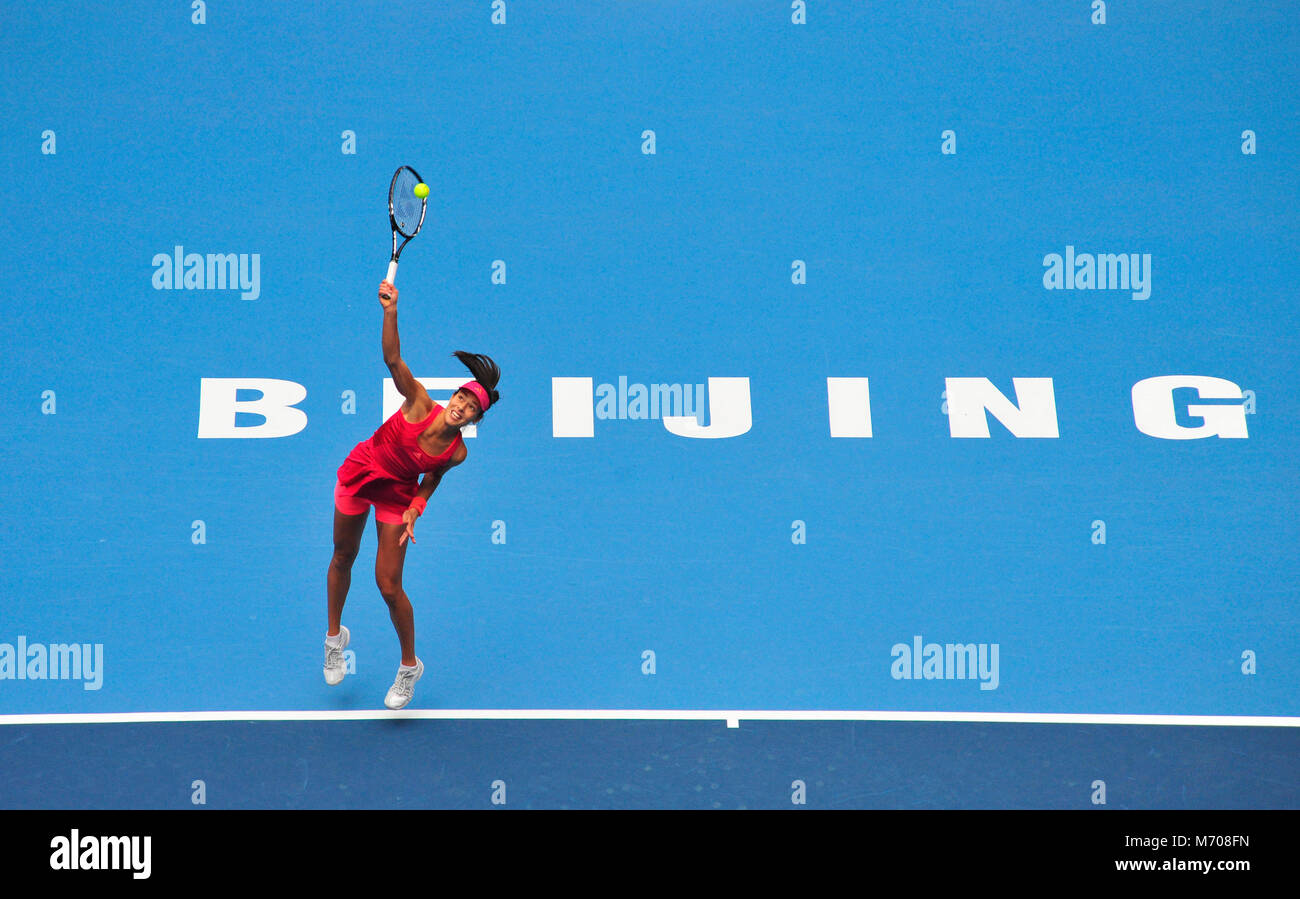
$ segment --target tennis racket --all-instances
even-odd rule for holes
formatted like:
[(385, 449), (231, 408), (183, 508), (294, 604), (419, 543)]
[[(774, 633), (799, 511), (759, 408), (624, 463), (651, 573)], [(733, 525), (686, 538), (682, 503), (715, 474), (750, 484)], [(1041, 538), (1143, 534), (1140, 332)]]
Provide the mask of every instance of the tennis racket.
[[(392, 231), (392, 253), (385, 280), (394, 284), (400, 255), (405, 246), (418, 232), (422, 226), (425, 216), (427, 200), (415, 196), (414, 189), (423, 179), (410, 166), (402, 166), (396, 171), (390, 184), (389, 201), (390, 224)], [(398, 241), (399, 234), (404, 238), (399, 246)]]

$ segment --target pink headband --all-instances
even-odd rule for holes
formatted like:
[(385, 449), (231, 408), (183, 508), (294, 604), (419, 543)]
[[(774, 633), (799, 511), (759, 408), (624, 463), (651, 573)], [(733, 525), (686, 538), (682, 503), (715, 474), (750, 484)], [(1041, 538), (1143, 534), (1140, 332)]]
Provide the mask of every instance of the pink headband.
[(490, 405), (490, 401), (488, 393), (484, 387), (476, 381), (472, 380), (462, 385), (461, 389), (465, 389), (473, 393), (478, 400), (482, 411), (486, 411)]

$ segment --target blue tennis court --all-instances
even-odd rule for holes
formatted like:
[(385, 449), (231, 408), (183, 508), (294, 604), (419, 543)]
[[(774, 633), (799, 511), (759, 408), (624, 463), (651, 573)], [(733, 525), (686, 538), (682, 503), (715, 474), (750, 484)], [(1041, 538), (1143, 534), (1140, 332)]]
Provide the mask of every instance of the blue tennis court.
[[(498, 779), (522, 807), (790, 807), (802, 781), (808, 804), (829, 807), (1300, 807), (1297, 455), (1297, 32), (1293, 3), (1107, 5), (946, 3), (507, 5), (197, 3), (169, 9), (135, 1), (97, 9), (61, 2), (7, 12), (3, 172), (6, 320), (4, 515), (0, 547), (0, 801), (4, 807), (184, 807), (201, 779), (218, 807), (468, 807), (491, 803)], [(346, 607), (349, 677), (333, 688), (321, 676), (336, 470), (403, 402), (383, 361), (378, 287), (389, 258), (386, 188), (403, 163), (429, 182), (428, 216), (398, 272), (402, 357), (440, 405), (468, 375), (452, 351), (487, 353), (501, 366), (500, 399), (464, 437), (469, 459), (445, 475), (416, 526), (403, 574), (425, 671), (406, 710), (383, 709), (401, 653), (375, 578), (376, 524), (367, 523)], [(411, 790), (375, 774), (391, 758)]]

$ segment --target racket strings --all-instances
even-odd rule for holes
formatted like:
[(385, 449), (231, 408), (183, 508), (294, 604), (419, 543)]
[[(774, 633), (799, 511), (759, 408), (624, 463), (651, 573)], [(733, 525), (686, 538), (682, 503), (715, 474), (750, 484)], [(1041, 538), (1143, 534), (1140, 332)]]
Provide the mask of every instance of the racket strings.
[(390, 198), (392, 206), (393, 217), (399, 231), (407, 238), (413, 237), (418, 231), (422, 223), (425, 201), (414, 195), (414, 188), (420, 181), (418, 176), (412, 169), (403, 167), (396, 175), (392, 185)]

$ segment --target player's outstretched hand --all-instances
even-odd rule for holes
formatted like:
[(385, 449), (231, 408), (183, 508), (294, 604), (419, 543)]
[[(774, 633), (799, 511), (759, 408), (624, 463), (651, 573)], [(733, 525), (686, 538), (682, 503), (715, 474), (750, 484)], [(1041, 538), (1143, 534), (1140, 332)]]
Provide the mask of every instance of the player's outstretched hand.
[(405, 525), (405, 530), (399, 539), (399, 546), (403, 545), (405, 541), (409, 538), (412, 543), (416, 542), (413, 533), (413, 527), (415, 522), (419, 515), (414, 509), (408, 509), (404, 512), (403, 521)]
[(379, 289), (379, 298), (381, 303), (385, 309), (395, 308), (398, 298), (398, 291), (391, 282), (385, 280), (381, 282)]

